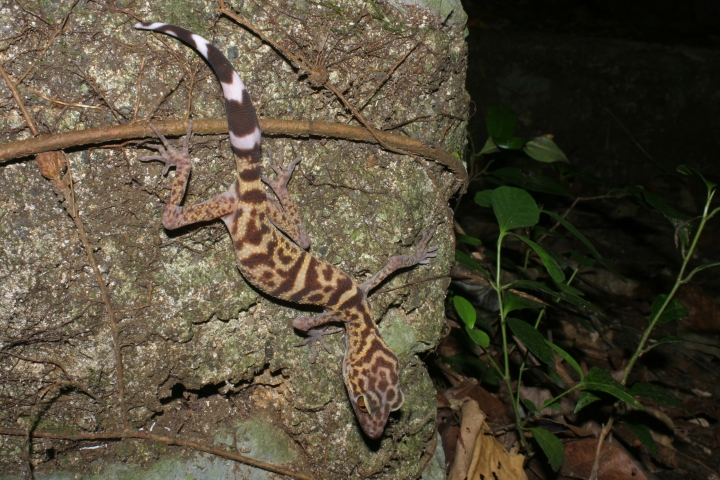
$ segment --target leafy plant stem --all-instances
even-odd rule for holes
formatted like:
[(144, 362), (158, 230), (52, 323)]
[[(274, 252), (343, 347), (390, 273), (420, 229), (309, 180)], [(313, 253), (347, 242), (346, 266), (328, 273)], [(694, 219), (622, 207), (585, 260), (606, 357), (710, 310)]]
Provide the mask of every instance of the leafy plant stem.
[(501, 250), (502, 242), (506, 232), (500, 232), (497, 242), (496, 282), (496, 294), (497, 292), (500, 311), (500, 322), (502, 338), (502, 345), (504, 360), (503, 370), (502, 374), (507, 383), (510, 378), (509, 369), (509, 359), (507, 342), (506, 321), (506, 314), (503, 299), (503, 295), (501, 277)]
[[(682, 264), (674, 285), (658, 310), (652, 317), (637, 347), (635, 352), (625, 368), (620, 384), (625, 385), (633, 366), (641, 355), (646, 352), (645, 346), (653, 329), (660, 319), (672, 300), (679, 286), (688, 281), (698, 269), (691, 271), (684, 279), (683, 276), (707, 221), (715, 215), (720, 209), (716, 208), (712, 212), (708, 213), (709, 207), (711, 203), (715, 192), (714, 188), (708, 188), (708, 193), (702, 216), (697, 230), (690, 245), (687, 249), (685, 243), (681, 244), (681, 253), (683, 260)], [(604, 426), (599, 437), (594, 461), (589, 480), (597, 480), (599, 466), (600, 452), (605, 438), (612, 428), (616, 414), (617, 409), (621, 402), (617, 401), (614, 405), (613, 412)]]
[[(513, 392), (512, 384), (509, 367), (509, 353), (507, 337), (506, 311), (503, 299), (503, 288), (501, 280), (501, 254), (502, 242), (505, 236), (506, 232), (501, 231), (497, 241), (497, 255), (495, 284), (493, 286), (498, 297), (500, 320), (500, 328), (502, 336), (503, 364), (503, 371), (498, 370), (507, 386), (509, 395), (515, 405), (514, 411), (515, 415), (515, 421), (518, 426), (521, 424), (519, 405), (519, 393)], [(519, 437), (524, 446), (524, 438), (521, 431)]]
[(666, 297), (661, 307), (651, 319), (633, 355), (627, 365), (620, 383), (625, 385), (632, 369), (639, 358), (644, 352), (645, 346), (653, 329), (670, 303), (679, 287), (688, 280), (683, 278), (687, 267), (706, 223), (710, 217), (717, 209), (709, 215), (708, 210), (714, 194), (714, 190), (709, 190), (706, 202), (701, 220), (692, 242), (685, 255), (683, 255), (683, 262), (674, 284), (670, 292)]
[(579, 270), (579, 267), (573, 270), (573, 272), (567, 281), (566, 284), (569, 285), (571, 284), (577, 274)]
[[(522, 384), (522, 376), (525, 369), (526, 362), (524, 359), (520, 366), (518, 374), (517, 383), (517, 390), (514, 396), (515, 412), (519, 412), (521, 407), (520, 405), (521, 397), (520, 393)], [(522, 430), (523, 425), (530, 419), (530, 415), (526, 416), (525, 420), (519, 420), (517, 413), (516, 414), (516, 424), (518, 425), (518, 429)], [(537, 329), (544, 314), (546, 309), (542, 308), (539, 313), (535, 324), (535, 328)], [(526, 350), (525, 356), (526, 358), (529, 352)], [(524, 438), (522, 434), (519, 438)]]
[(528, 267), (530, 252), (531, 254), (531, 249), (527, 249), (525, 253), (525, 255), (523, 267), (523, 272), (526, 272)]
[(584, 386), (582, 382), (578, 382), (575, 386), (572, 387), (553, 398), (545, 401), (538, 409), (541, 410), (555, 403), (560, 399), (575, 390)]

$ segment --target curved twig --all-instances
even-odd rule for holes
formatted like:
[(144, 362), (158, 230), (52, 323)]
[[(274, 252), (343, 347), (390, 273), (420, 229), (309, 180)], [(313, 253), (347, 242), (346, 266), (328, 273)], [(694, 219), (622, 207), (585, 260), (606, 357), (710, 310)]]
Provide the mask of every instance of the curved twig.
[[(271, 464), (218, 448), (210, 446), (198, 441), (185, 439), (173, 436), (158, 435), (142, 431), (125, 430), (127, 431), (113, 431), (98, 433), (87, 433), (65, 434), (52, 432), (32, 431), (30, 436), (37, 438), (48, 438), (73, 441), (90, 440), (106, 440), (130, 438), (144, 439), (166, 444), (186, 447), (234, 460), (268, 471), (303, 480), (313, 480), (310, 476), (294, 472), (287, 468)], [(19, 429), (0, 428), (0, 435), (17, 436), (25, 437), (29, 432)]]
[[(461, 185), (467, 185), (467, 174), (460, 160), (442, 149), (405, 136), (375, 130), (374, 136), (363, 127), (315, 121), (260, 119), (261, 130), (268, 135), (314, 136), (334, 138), (369, 143), (377, 143), (376, 136), (386, 144), (438, 163), (453, 171)], [(103, 127), (67, 132), (55, 135), (44, 135), (24, 140), (0, 144), (0, 163), (13, 159), (37, 154), (43, 152), (132, 139), (153, 138), (154, 134), (147, 125), (137, 123), (110, 127)], [(193, 132), (197, 134), (218, 134), (226, 132), (228, 128), (226, 119), (201, 119), (193, 121)], [(168, 136), (179, 136), (187, 133), (187, 122), (183, 121), (152, 122), (160, 132)]]

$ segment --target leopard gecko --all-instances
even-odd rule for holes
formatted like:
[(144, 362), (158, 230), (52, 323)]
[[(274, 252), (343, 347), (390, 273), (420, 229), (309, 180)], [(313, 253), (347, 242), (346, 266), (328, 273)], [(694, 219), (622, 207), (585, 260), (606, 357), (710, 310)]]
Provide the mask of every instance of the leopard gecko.
[[(222, 86), (228, 120), (230, 143), (236, 159), (237, 178), (227, 191), (205, 202), (190, 206), (181, 206), (191, 170), (189, 143), (192, 127), (191, 122), (181, 150), (176, 149), (151, 125), (163, 145), (147, 145), (158, 150), (159, 155), (140, 157), (144, 161), (158, 160), (165, 164), (163, 175), (173, 166), (176, 170), (171, 192), (163, 212), (162, 225), (170, 230), (186, 225), (221, 218), (231, 235), (240, 272), (248, 282), (271, 296), (291, 302), (321, 306), (324, 312), (312, 317), (300, 317), (293, 320), (293, 327), (309, 336), (305, 342), (322, 342), (323, 335), (335, 332), (326, 323), (344, 323), (346, 344), (343, 366), (343, 375), (349, 398), (362, 430), (373, 440), (381, 437), (390, 413), (400, 408), (404, 399), (399, 384), (399, 363), (396, 356), (383, 341), (373, 320), (367, 294), (397, 269), (428, 263), (437, 254), (437, 246), (427, 247), (435, 229), (431, 228), (422, 236), (412, 254), (393, 256), (381, 270), (362, 284), (358, 284), (348, 275), (333, 265), (305, 251), (310, 245), (309, 237), (288, 194), (287, 184), (300, 157), (287, 164), (271, 164), (277, 176), (272, 180), (261, 174), (261, 133), (256, 113), (244, 84), (226, 57), (206, 39), (180, 27), (161, 23), (137, 23), (134, 28), (160, 32), (177, 38), (199, 52), (215, 72)], [(263, 181), (273, 191), (274, 197), (264, 189)]]

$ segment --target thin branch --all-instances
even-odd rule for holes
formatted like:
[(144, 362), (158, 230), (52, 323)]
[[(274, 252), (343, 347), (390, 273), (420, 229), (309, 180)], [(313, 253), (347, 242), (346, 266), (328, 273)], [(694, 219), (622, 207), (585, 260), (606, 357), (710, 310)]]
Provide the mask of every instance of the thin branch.
[(72, 107), (92, 109), (102, 110), (102, 107), (93, 105), (89, 105), (73, 103), (65, 102), (58, 100), (53, 99), (48, 97), (41, 92), (29, 87), (26, 87), (27, 90), (49, 102), (65, 106)]
[[(300, 59), (263, 34), (259, 29), (242, 16), (236, 14), (225, 7), (224, 0), (219, 0), (219, 5), (218, 12), (234, 20), (245, 28), (249, 30), (264, 42), (268, 43), (285, 58), (291, 61), (295, 67), (307, 72), (311, 83), (319, 87), (323, 87), (331, 91), (367, 130), (370, 135), (375, 139), (377, 143), (387, 150), (399, 154), (408, 155), (411, 153), (396, 145), (386, 143), (380, 131), (373, 127), (353, 104), (347, 100), (338, 87), (327, 80), (329, 76), (325, 67), (321, 65), (313, 69)], [(467, 184), (465, 175), (460, 187), (463, 191)], [(414, 47), (408, 54), (414, 50)]]
[(20, 109), (22, 114), (25, 119), (28, 126), (33, 136), (36, 136), (39, 132), (32, 119), (27, 111), (16, 87), (16, 85), (11, 79), (1, 64), (0, 65), (0, 74), (3, 78), (8, 86), (14, 99), (16, 103)]
[[(142, 431), (126, 431), (120, 432), (112, 431), (100, 433), (85, 433), (67, 434), (38, 431), (32, 431), (29, 437), (40, 438), (48, 438), (73, 441), (90, 440), (108, 440), (130, 438), (144, 439), (166, 444), (187, 447), (233, 460), (268, 471), (303, 480), (310, 480), (314, 478), (304, 474), (296, 473), (285, 467), (274, 465), (241, 455), (208, 445), (196, 440), (183, 439), (175, 436), (164, 436)], [(0, 435), (24, 437), (28, 435), (28, 431), (0, 427)]]
[(75, 7), (78, 4), (79, 0), (74, 0), (67, 13), (60, 24), (60, 25), (55, 31), (40, 54), (19, 78), (18, 83), (22, 83), (35, 66), (39, 60), (43, 58), (45, 54), (59, 34), (60, 34), (65, 27), (69, 18)]
[(85, 228), (78, 214), (72, 216), (82, 243), (86, 251), (87, 256), (93, 270), (108, 316), (112, 333), (116, 375), (117, 379), (117, 391), (119, 398), (122, 422), (123, 426), (126, 430), (130, 428), (130, 423), (124, 397), (124, 378), (121, 351), (120, 350), (119, 332), (115, 312), (111, 304), (109, 293), (106, 285), (93, 254), (93, 248), (85, 232)]
[(51, 23), (41, 16), (33, 12), (24, 6), (22, 2), (19, 1), (21, 0), (16, 0), (16, 2), (20, 7), (22, 10), (36, 18), (47, 25), (51, 25)]
[(382, 78), (364, 102), (361, 102), (360, 105), (359, 110), (363, 110), (371, 100), (377, 92), (391, 77), (394, 72), (409, 56), (422, 42), (422, 40), (419, 40), (393, 67), (388, 71), (387, 75)]
[[(268, 135), (314, 136), (343, 139), (371, 143), (376, 143), (376, 136), (382, 139), (384, 143), (436, 162), (452, 170), (463, 186), (467, 184), (467, 174), (460, 160), (440, 148), (431, 147), (420, 141), (404, 136), (375, 130), (375, 136), (371, 135), (365, 128), (317, 121), (303, 121), (268, 119), (260, 119), (261, 130)], [(129, 124), (110, 127), (103, 127), (67, 132), (55, 135), (41, 135), (35, 138), (0, 144), (0, 164), (4, 161), (37, 154), (42, 152), (95, 144), (105, 143), (135, 138), (154, 138), (155, 134), (146, 125), (136, 124)], [(193, 132), (199, 135), (216, 134), (227, 132), (227, 119), (200, 119), (193, 122)], [(187, 132), (187, 123), (182, 121), (152, 122), (165, 136), (181, 136)]]

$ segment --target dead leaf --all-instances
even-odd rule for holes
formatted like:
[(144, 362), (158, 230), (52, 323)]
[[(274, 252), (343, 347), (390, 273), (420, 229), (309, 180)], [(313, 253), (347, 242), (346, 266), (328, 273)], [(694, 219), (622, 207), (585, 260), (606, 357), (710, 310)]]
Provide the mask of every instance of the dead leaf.
[(688, 310), (689, 316), (685, 319), (680, 320), (680, 323), (686, 327), (701, 332), (720, 334), (720, 306), (711, 298), (705, 294), (702, 288), (696, 285), (688, 284), (684, 284), (678, 290), (676, 294), (676, 298), (683, 303)]
[(460, 436), (458, 439), (453, 464), (447, 480), (466, 480), (468, 470), (473, 458), (476, 440), (481, 433), (485, 418), (485, 415), (480, 411), (477, 401), (467, 398), (463, 402), (461, 407), (462, 421), (460, 431)]
[(483, 479), (506, 480), (528, 480), (523, 471), (524, 455), (511, 455), (506, 450), (491, 434), (484, 434), (491, 431), (485, 422), (485, 416), (474, 399), (466, 398), (461, 405), (462, 418), (461, 433), (457, 443), (456, 454), (448, 480), (479, 480)]
[(502, 444), (491, 434), (487, 434), (481, 433), (475, 443), (472, 462), (467, 476), (468, 480), (485, 480), (489, 479), (500, 480), (527, 480), (523, 467), (525, 457), (522, 455), (508, 453)]
[(512, 410), (495, 396), (486, 390), (473, 378), (468, 378), (456, 386), (447, 390), (444, 395), (449, 399), (463, 399), (467, 397), (476, 401), (481, 411), (486, 415), (489, 422), (501, 425), (505, 425), (512, 422), (511, 418), (513, 414)]
[[(647, 476), (641, 466), (633, 460), (629, 454), (622, 448), (614, 443), (605, 441), (601, 451), (598, 475), (599, 480), (613, 480), (622, 479), (647, 480)], [(560, 470), (560, 474), (567, 477), (581, 479), (587, 479), (591, 472), (597, 446), (597, 438), (588, 438), (569, 442), (565, 444), (565, 460)]]

